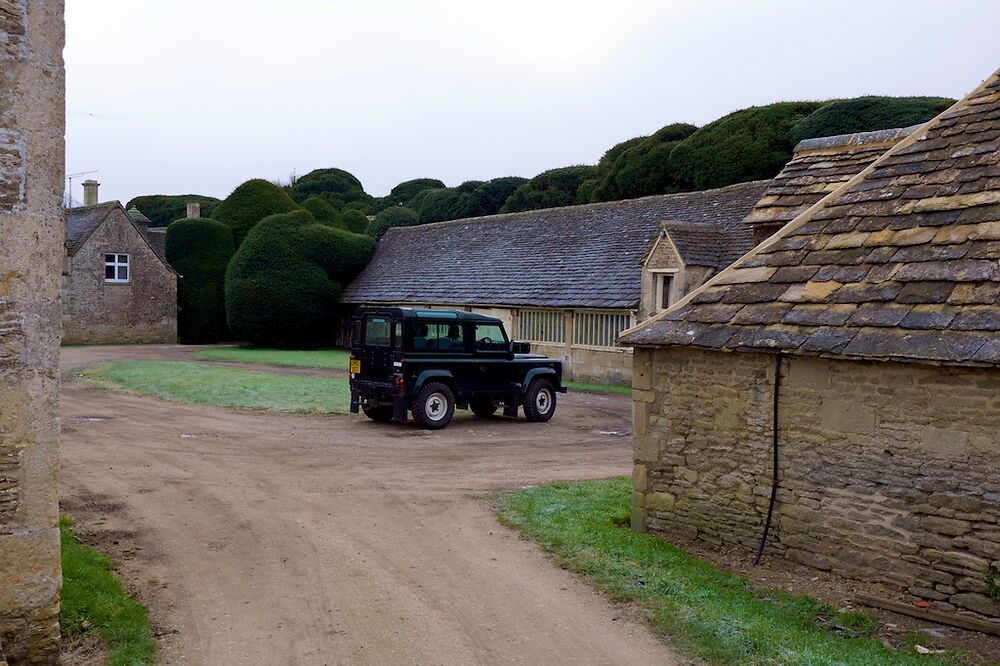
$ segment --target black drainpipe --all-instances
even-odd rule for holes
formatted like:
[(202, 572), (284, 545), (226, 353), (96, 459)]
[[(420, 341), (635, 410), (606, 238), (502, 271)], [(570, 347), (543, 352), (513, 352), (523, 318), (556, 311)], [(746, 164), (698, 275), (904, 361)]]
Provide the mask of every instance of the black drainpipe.
[(773, 394), (772, 431), (773, 466), (772, 473), (772, 484), (767, 514), (759, 545), (753, 563), (754, 567), (759, 564), (764, 551), (771, 523), (779, 482), (779, 441), (778, 437), (779, 417), (779, 401), (781, 381), (781, 366), (783, 359), (782, 355), (778, 353), (775, 360), (775, 374)]

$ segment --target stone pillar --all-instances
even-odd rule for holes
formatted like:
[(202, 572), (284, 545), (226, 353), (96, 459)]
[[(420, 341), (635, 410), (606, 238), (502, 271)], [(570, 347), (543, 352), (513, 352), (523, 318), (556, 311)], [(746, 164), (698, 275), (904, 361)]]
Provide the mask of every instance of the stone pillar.
[(91, 179), (83, 182), (82, 184), (84, 192), (84, 206), (92, 206), (99, 203), (99, 182)]
[(186, 205), (186, 217), (189, 219), (196, 219), (201, 217), (201, 206), (199, 202), (188, 202)]
[(59, 663), (58, 607), (61, 582), (57, 494), (58, 444), (58, 368), (61, 311), (60, 292), (65, 230), (63, 217), (65, 104), (63, 0), (0, 0), (0, 201), (0, 641), (11, 666)]

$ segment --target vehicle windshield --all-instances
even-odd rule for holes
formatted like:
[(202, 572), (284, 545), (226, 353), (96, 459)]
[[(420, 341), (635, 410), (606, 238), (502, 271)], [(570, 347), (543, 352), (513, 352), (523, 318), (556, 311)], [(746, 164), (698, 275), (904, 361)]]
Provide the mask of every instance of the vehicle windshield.
[(475, 326), (475, 332), (476, 349), (480, 351), (508, 351), (507, 339), (502, 326), (495, 324), (480, 324)]

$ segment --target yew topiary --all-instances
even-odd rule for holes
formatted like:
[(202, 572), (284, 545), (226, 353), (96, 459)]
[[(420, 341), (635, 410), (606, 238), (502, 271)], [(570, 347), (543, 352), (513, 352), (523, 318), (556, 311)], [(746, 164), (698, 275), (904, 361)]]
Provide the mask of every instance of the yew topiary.
[(236, 251), (231, 228), (222, 222), (206, 218), (190, 219), (179, 219), (168, 225), (165, 239), (167, 260), (180, 275), (177, 286), (178, 308), (178, 337), (181, 342), (192, 344), (205, 344), (218, 342), (228, 339), (228, 331), (226, 321), (224, 288), (226, 267)]
[(239, 247), (252, 228), (261, 220), (271, 215), (290, 212), (300, 208), (281, 187), (262, 179), (252, 179), (240, 185), (224, 200), (215, 207), (212, 213), (212, 218), (226, 223), (232, 228), (235, 245)]

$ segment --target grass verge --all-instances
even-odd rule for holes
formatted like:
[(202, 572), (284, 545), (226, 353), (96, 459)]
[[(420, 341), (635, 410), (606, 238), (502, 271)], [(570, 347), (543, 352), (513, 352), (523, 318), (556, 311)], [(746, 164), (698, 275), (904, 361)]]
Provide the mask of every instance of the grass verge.
[(762, 665), (767, 664), (888, 666), (956, 663), (960, 656), (907, 654), (887, 648), (874, 637), (875, 623), (867, 614), (839, 612), (816, 599), (755, 587), (745, 578), (730, 574), (652, 535), (634, 533), (628, 529), (631, 488), (628, 479), (559, 483), (501, 494), (497, 503), (500, 520), (538, 543), (563, 566), (587, 577), (589, 581), (616, 601), (633, 603), (645, 610), (652, 629), (673, 647), (712, 664)]
[(565, 386), (571, 391), (623, 395), (631, 395), (632, 391), (631, 385), (611, 384), (603, 384), (572, 381), (564, 381)]
[(156, 644), (151, 628), (146, 608), (128, 595), (114, 574), (111, 559), (82, 543), (72, 530), (73, 520), (68, 516), (61, 516), (60, 522), (63, 586), (61, 594), (60, 621), (64, 635), (69, 637), (96, 632), (108, 647), (107, 666), (141, 666), (155, 663)]
[(193, 352), (193, 357), (199, 359), (299, 367), (348, 370), (350, 352), (342, 349), (293, 350), (247, 347), (222, 347)]
[(191, 363), (168, 361), (119, 361), (88, 366), (76, 374), (78, 378), (106, 389), (121, 390), (171, 401), (231, 408), (303, 413), (341, 413), (349, 411), (350, 392), (347, 380), (284, 375)]

